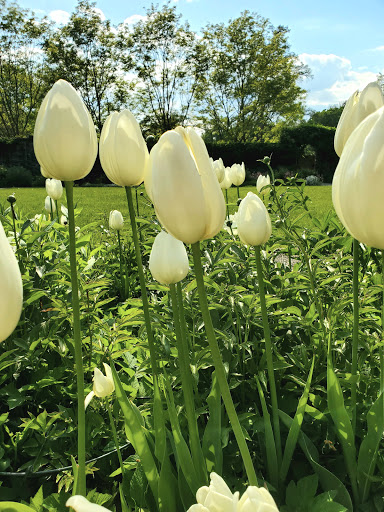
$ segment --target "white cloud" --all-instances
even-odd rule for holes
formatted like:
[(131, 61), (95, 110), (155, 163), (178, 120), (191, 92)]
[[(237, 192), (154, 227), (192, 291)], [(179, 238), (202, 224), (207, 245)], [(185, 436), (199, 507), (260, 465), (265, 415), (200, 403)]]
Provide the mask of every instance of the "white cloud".
[(374, 48), (371, 50), (369, 51), (380, 51), (378, 52), (384, 51), (384, 45), (380, 46), (377, 46), (379, 47)]
[(136, 14), (134, 14), (124, 20), (123, 24), (128, 25), (133, 25), (138, 22), (141, 21), (145, 21), (147, 17), (142, 15)]
[(70, 13), (66, 11), (62, 10), (54, 10), (49, 13), (49, 18), (59, 25), (63, 25), (67, 23), (68, 23), (70, 17)]
[(106, 17), (103, 12), (100, 8), (94, 7), (93, 10), (95, 13), (96, 14), (99, 16), (101, 21), (105, 21), (106, 19)]
[(368, 83), (377, 80), (377, 73), (363, 68), (354, 69), (352, 63), (349, 59), (333, 54), (309, 54), (305, 53), (298, 56), (301, 62), (308, 65), (311, 70), (313, 77), (305, 80), (304, 87), (308, 89), (307, 103), (309, 107), (317, 109), (323, 109), (333, 105), (338, 105), (347, 100), (354, 91), (363, 89)]

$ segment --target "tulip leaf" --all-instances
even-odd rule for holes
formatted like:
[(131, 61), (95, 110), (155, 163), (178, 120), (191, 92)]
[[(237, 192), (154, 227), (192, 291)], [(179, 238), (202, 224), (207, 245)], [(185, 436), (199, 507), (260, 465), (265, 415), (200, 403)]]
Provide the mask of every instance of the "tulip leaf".
[(132, 444), (141, 461), (144, 472), (156, 501), (158, 501), (158, 480), (159, 476), (156, 465), (146, 438), (144, 429), (138, 418), (137, 413), (127, 397), (117, 373), (113, 362), (111, 362), (111, 367), (116, 389), (116, 396), (118, 400), (124, 416), (126, 432), (131, 435), (129, 440)]
[(270, 416), (267, 407), (263, 391), (258, 378), (255, 377), (261, 403), (263, 413), (264, 429), (265, 438), (266, 456), (269, 478), (271, 483), (272, 483), (276, 489), (278, 485), (278, 467), (276, 447)]
[[(319, 478), (321, 486), (324, 491), (336, 491), (335, 500), (346, 508), (348, 512), (353, 512), (353, 507), (350, 495), (343, 483), (331, 472), (319, 464), (318, 461), (319, 456), (316, 447), (308, 437), (301, 431), (299, 432), (298, 443), (303, 451), (312, 467), (312, 468)], [(279, 411), (280, 418), (285, 425), (290, 428), (294, 420), (289, 415), (282, 411)]]
[(383, 413), (384, 403), (384, 394), (382, 393), (373, 404), (367, 414), (367, 433), (362, 442), (359, 451), (357, 471), (358, 473), (358, 483), (362, 504), (369, 497), (373, 474), (376, 464), (379, 447), (383, 435), (384, 425), (384, 417)]
[(26, 505), (14, 502), (0, 502), (0, 512), (35, 512), (35, 509), (32, 508)]
[(283, 482), (287, 475), (291, 462), (301, 428), (308, 399), (314, 367), (315, 360), (315, 356), (313, 356), (312, 363), (304, 390), (298, 404), (296, 412), (289, 430), (284, 452), (282, 463), (280, 470), (280, 476)]
[(166, 375), (164, 375), (165, 393), (172, 431), (177, 459), (177, 461), (181, 468), (192, 494), (195, 494), (199, 487), (198, 478), (195, 470), (190, 452), (187, 444), (182, 434), (173, 397), (172, 390), (168, 379)]
[(354, 434), (348, 414), (345, 408), (343, 396), (339, 381), (333, 369), (332, 361), (328, 357), (327, 374), (327, 398), (328, 406), (343, 452), (346, 466), (349, 476), (354, 496), (357, 500), (357, 479), (356, 451), (354, 439)]
[(208, 473), (213, 471), (220, 475), (222, 474), (223, 455), (222, 450), (221, 415), (221, 394), (217, 378), (215, 372), (212, 373), (212, 388), (207, 400), (209, 411), (209, 418), (204, 432), (202, 446), (207, 466)]

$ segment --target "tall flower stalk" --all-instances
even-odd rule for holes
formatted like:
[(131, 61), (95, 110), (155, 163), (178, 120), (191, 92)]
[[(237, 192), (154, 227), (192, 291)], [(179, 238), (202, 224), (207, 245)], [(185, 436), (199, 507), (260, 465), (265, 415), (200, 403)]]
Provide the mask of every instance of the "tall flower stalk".
[(75, 218), (74, 215), (73, 189), (73, 181), (65, 181), (65, 185), (67, 201), (68, 215), (69, 243), (70, 266), (71, 276), (72, 296), (73, 318), (73, 331), (75, 354), (75, 364), (77, 384), (78, 412), (78, 476), (76, 493), (83, 495), (86, 493), (85, 450), (86, 439), (85, 435), (84, 376), (81, 336), (79, 295), (76, 256)]
[(191, 245), (192, 249), (195, 273), (199, 299), (200, 308), (204, 323), (211, 354), (220, 388), (222, 397), (242, 458), (250, 485), (259, 485), (250, 453), (239, 421), (233, 402), (226, 376), (224, 365), (221, 356), (210, 314), (205, 289), (203, 271), (201, 262), (200, 247), (200, 243), (196, 242)]

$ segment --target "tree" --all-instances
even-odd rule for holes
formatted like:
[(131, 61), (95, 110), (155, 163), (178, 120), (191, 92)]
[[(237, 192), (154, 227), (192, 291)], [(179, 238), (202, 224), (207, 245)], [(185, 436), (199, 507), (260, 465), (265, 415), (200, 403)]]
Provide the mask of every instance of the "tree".
[(116, 34), (110, 25), (110, 21), (101, 19), (99, 14), (95, 9), (95, 3), (87, 0), (80, 0), (68, 23), (51, 35), (45, 42), (45, 48), (49, 61), (54, 67), (56, 79), (63, 78), (69, 81), (80, 93), (99, 131), (102, 127), (106, 117), (114, 107), (114, 98), (115, 82), (119, 79), (118, 58), (116, 44)]
[(34, 121), (41, 102), (51, 84), (49, 74), (41, 47), (49, 26), (48, 22), (45, 18), (41, 20), (27, 9), (22, 9), (15, 3), (7, 4), (5, 0), (0, 0), (0, 136), (8, 138), (33, 134)]
[(190, 29), (188, 23), (181, 24), (181, 16), (176, 11), (176, 7), (165, 4), (160, 11), (157, 6), (153, 5), (147, 10), (146, 19), (135, 24), (132, 30), (126, 27), (121, 28), (120, 47), (123, 57), (123, 65), (126, 72), (134, 73), (135, 77), (132, 82), (133, 94), (131, 100), (132, 107), (141, 119), (141, 124), (145, 132), (154, 135), (159, 135), (163, 132), (185, 122), (188, 118), (196, 87), (196, 75), (199, 65), (196, 35)]
[(334, 106), (328, 108), (321, 111), (310, 111), (308, 122), (310, 124), (314, 124), (331, 127), (337, 127), (338, 122), (345, 105), (345, 103), (338, 107)]
[(207, 73), (200, 77), (198, 96), (200, 107), (200, 114), (206, 133), (206, 140), (239, 142), (266, 141), (271, 139), (272, 129), (278, 123), (293, 123), (302, 118), (304, 112), (303, 101), (305, 92), (298, 84), (298, 80), (309, 74), (309, 70), (299, 62), (296, 56), (290, 52), (288, 41), (288, 28), (280, 26), (275, 29), (268, 20), (248, 11), (244, 11), (241, 16), (225, 24), (208, 25), (205, 29), (201, 44), (205, 49), (205, 56), (207, 67)]

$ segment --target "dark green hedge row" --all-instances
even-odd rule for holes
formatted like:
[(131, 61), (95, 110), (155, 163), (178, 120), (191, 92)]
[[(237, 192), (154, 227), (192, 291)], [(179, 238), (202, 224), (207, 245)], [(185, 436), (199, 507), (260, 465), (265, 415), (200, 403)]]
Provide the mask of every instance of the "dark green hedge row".
[[(274, 169), (294, 173), (301, 169), (312, 170), (314, 174), (321, 176), (324, 182), (331, 182), (338, 160), (333, 148), (333, 141), (335, 129), (317, 125), (303, 124), (296, 127), (282, 129), (279, 143), (208, 143), (207, 148), (210, 155), (214, 159), (222, 158), (226, 166), (238, 163), (244, 162), (247, 170), (251, 174), (267, 171), (265, 165), (258, 161), (267, 156), (271, 156), (271, 163)], [(39, 165), (34, 155), (32, 137), (10, 140), (0, 140), (0, 186), (35, 186), (41, 182)], [(92, 171), (83, 181), (90, 183), (109, 183), (101, 167), (98, 157)], [(18, 168), (17, 183), (12, 183), (13, 168)], [(25, 169), (26, 175), (24, 176), (20, 169)]]

